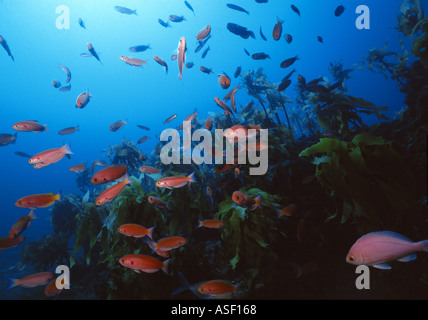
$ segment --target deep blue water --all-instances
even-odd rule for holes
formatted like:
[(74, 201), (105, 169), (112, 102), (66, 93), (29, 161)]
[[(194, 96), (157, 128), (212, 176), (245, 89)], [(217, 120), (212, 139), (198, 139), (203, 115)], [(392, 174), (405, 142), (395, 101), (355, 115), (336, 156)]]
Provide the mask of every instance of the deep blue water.
[[(18, 121), (33, 119), (48, 125), (49, 132), (37, 133), (18, 132), (17, 143), (0, 148), (0, 174), (2, 181), (0, 196), (0, 235), (7, 235), (13, 222), (29, 212), (13, 205), (18, 198), (31, 194), (63, 191), (64, 195), (72, 193), (82, 195), (76, 184), (76, 174), (67, 170), (73, 165), (98, 159), (107, 159), (102, 151), (111, 145), (120, 144), (123, 137), (136, 141), (146, 133), (135, 125), (140, 124), (151, 128), (149, 140), (139, 148), (148, 155), (157, 142), (156, 136), (169, 125), (162, 122), (175, 112), (179, 116), (170, 125), (175, 127), (196, 108), (200, 118), (208, 118), (208, 112), (220, 112), (213, 97), (224, 97), (225, 91), (217, 84), (217, 74), (225, 72), (231, 76), (239, 64), (244, 72), (262, 67), (271, 82), (279, 82), (291, 69), (280, 69), (279, 65), (284, 59), (298, 55), (300, 59), (293, 66), (298, 72), (292, 76), (293, 84), (286, 92), (293, 101), (296, 94), (294, 87), (299, 73), (310, 79), (326, 75), (332, 81), (328, 68), (330, 62), (342, 61), (346, 69), (363, 60), (370, 49), (388, 44), (388, 50), (400, 52), (400, 45), (396, 29), (399, 0), (385, 1), (370, 1), (350, 0), (346, 1), (272, 0), (265, 4), (259, 4), (252, 0), (189, 0), (195, 11), (195, 15), (179, 0), (112, 1), (2, 0), (0, 4), (0, 33), (7, 41), (15, 59), (14, 63), (0, 46), (0, 133), (15, 133), (11, 126)], [(379, 106), (389, 106), (388, 117), (404, 107), (404, 97), (397, 88), (398, 83), (366, 69), (353, 71), (346, 85), (351, 95), (363, 97)], [(62, 146), (64, 142), (70, 143), (73, 154), (71, 160), (65, 158), (58, 163), (40, 170), (33, 169), (26, 159), (14, 155), (15, 150), (33, 154), (48, 149)], [(25, 233), (27, 241), (34, 241), (50, 231), (49, 209), (37, 209), (36, 214), (38, 218)], [(187, 40), (187, 61), (194, 61), (193, 69), (184, 69), (183, 80), (179, 80), (177, 62), (169, 60), (183, 35)], [(201, 52), (195, 53), (197, 32), (208, 24), (212, 27), (211, 38), (207, 44), (211, 49), (206, 58), (201, 60)], [(371, 30), (358, 30), (355, 26), (356, 15), (355, 8), (361, 4), (369, 6), (371, 13)], [(16, 264), (21, 247), (0, 252), (0, 272)], [(72, 72), (71, 91), (63, 93), (52, 87), (52, 79), (58, 79), (65, 85), (65, 73), (59, 68), (58, 63), (68, 67)], [(70, 8), (70, 30), (56, 29), (57, 8), (60, 4)], [(255, 32), (256, 38), (242, 39), (225, 29), (228, 22), (240, 24)], [(293, 43), (287, 44), (283, 38), (277, 42), (272, 39), (272, 30), (278, 16), (283, 22), (283, 33), (293, 34)], [(122, 55), (147, 59), (148, 65), (138, 68), (128, 66), (118, 58)], [(74, 108), (77, 95), (87, 90), (94, 96), (85, 109)], [(167, 22), (169, 14), (184, 15), (186, 21), (179, 23), (170, 22), (171, 28), (164, 28), (156, 21), (160, 18)], [(102, 64), (92, 58), (81, 57), (80, 53), (87, 52), (86, 42), (91, 42), (100, 55)], [(245, 55), (244, 48), (251, 52), (267, 52), (272, 60), (256, 61)], [(12, 297), (14, 293), (3, 292), (10, 274), (2, 273), (0, 277), (0, 298)], [(137, 10), (138, 15), (124, 15), (112, 9), (117, 4)], [(79, 124), (80, 130), (69, 136), (58, 136), (58, 130)], [(109, 125), (116, 120), (127, 120), (128, 124), (115, 133), (109, 131)], [(244, 105), (252, 100), (243, 89), (237, 93), (237, 105)], [(130, 53), (128, 47), (150, 43), (151, 49), (141, 53)], [(164, 59), (169, 67), (168, 75), (152, 58), (156, 55)], [(250, 15), (227, 8), (228, 1), (248, 9)], [(342, 2), (347, 8), (341, 17), (335, 17), (333, 11)], [(201, 65), (212, 68), (215, 74), (207, 75), (198, 70)], [(289, 8), (292, 3), (300, 9), (301, 18)], [(258, 33), (261, 26), (268, 41), (263, 41)], [(85, 22), (86, 30), (77, 25), (80, 17)], [(323, 45), (317, 41), (318, 34), (324, 38)], [(232, 77), (232, 85), (237, 85), (239, 80)]]

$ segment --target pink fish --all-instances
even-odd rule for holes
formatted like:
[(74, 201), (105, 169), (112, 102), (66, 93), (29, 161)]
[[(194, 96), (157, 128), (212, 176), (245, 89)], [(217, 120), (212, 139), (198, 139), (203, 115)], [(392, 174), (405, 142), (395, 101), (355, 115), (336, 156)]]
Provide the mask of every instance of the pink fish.
[(365, 265), (372, 266), (379, 269), (392, 269), (386, 262), (397, 260), (403, 262), (409, 262), (417, 258), (416, 252), (421, 251), (428, 252), (428, 240), (418, 242), (414, 242), (402, 235), (389, 231), (382, 231), (369, 233), (359, 238), (351, 248), (346, 258), (346, 262), (356, 265)]

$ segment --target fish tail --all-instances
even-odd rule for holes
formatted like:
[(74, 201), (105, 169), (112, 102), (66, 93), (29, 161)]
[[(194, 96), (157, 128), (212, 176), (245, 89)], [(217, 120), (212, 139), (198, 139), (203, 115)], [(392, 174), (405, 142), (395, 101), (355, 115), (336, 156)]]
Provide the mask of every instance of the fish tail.
[(16, 133), (12, 136), (15, 138), (11, 140), (11, 144), (15, 144), (17, 139), (17, 134), (19, 133)]
[(277, 216), (279, 219), (282, 215), (282, 210), (279, 208), (275, 209), (275, 210), (277, 214)]
[(418, 242), (418, 246), (419, 245), (421, 246), (421, 250), (425, 252), (428, 252), (428, 240), (426, 240)]
[(73, 153), (70, 148), (70, 146), (71, 145), (67, 144), (63, 146), (62, 149), (63, 153), (66, 154), (73, 154)]
[(9, 278), (10, 282), (11, 282), (8, 288), (6, 289), (8, 290), (12, 288), (17, 286), (17, 283), (18, 279)]
[(153, 238), (152, 237), (153, 231), (155, 227), (150, 228), (148, 229), (148, 233), (147, 235), (152, 241)]
[(254, 200), (258, 208), (262, 207), (261, 206), (261, 204), (262, 198), (260, 194), (259, 196), (257, 196)]
[(202, 221), (200, 220), (198, 220), (198, 224), (197, 228), (200, 228), (202, 225)]
[(188, 183), (191, 184), (189, 183), (193, 183), (197, 182), (194, 176), (195, 172), (194, 172), (187, 177), (188, 179)]
[(133, 13), (134, 14), (138, 16), (137, 11), (138, 10), (134, 10)]
[(34, 209), (32, 209), (29, 214), (29, 218), (32, 220), (36, 219), (37, 218), (34, 213)]
[(147, 239), (147, 243), (152, 252), (152, 254), (157, 250), (156, 247), (156, 243), (154, 241), (148, 240)]
[(43, 125), (45, 131), (48, 132), (49, 132), (47, 125), (46, 123), (45, 125)]
[(170, 261), (170, 259), (169, 259), (163, 262), (163, 264), (162, 268), (161, 268), (163, 272), (164, 270), (165, 274), (169, 275), (168, 270), (169, 265)]
[(62, 201), (61, 197), (62, 195), (62, 188), (56, 196), (55, 195), (55, 200)]
[(178, 77), (181, 81), (182, 79), (182, 74), (179, 74)]
[(189, 290), (190, 288), (190, 284), (181, 271), (179, 271), (179, 275), (181, 284), (180, 287), (173, 292), (172, 295), (175, 295), (180, 293), (186, 290)]

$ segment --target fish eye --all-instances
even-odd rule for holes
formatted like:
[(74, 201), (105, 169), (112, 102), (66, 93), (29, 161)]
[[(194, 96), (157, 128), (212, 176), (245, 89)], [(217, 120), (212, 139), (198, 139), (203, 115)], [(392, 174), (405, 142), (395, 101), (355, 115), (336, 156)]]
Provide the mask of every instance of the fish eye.
[(354, 257), (353, 256), (349, 256), (348, 258), (350, 261), (354, 261)]
[(134, 265), (134, 262), (133, 261), (129, 262), (132, 264), (130, 265)]

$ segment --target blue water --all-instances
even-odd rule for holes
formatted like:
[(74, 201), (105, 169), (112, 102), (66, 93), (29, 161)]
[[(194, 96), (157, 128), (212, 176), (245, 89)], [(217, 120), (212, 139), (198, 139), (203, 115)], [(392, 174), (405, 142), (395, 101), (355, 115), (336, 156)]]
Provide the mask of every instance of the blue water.
[[(0, 235), (7, 235), (13, 222), (29, 212), (13, 205), (18, 198), (31, 194), (63, 191), (64, 195), (72, 193), (82, 195), (76, 184), (76, 174), (67, 170), (73, 165), (100, 159), (108, 160), (102, 151), (112, 145), (120, 144), (123, 138), (135, 141), (147, 134), (136, 125), (150, 126), (150, 140), (139, 146), (144, 153), (149, 155), (158, 141), (156, 137), (164, 129), (178, 126), (183, 119), (197, 108), (200, 118), (208, 118), (208, 112), (220, 112), (213, 97), (223, 97), (226, 92), (217, 84), (217, 74), (225, 72), (232, 77), (232, 86), (240, 83), (233, 76), (236, 67), (241, 65), (244, 72), (262, 67), (271, 82), (279, 82), (291, 69), (280, 69), (279, 65), (284, 59), (298, 55), (300, 59), (293, 66), (298, 72), (292, 76), (293, 84), (285, 91), (293, 101), (297, 92), (294, 88), (299, 73), (309, 80), (322, 76), (332, 78), (328, 71), (329, 62), (342, 61), (346, 69), (363, 60), (371, 48), (381, 49), (386, 42), (389, 50), (402, 52), (396, 30), (399, 0), (385, 1), (365, 1), (371, 12), (371, 30), (357, 30), (355, 8), (363, 2), (359, 0), (346, 0), (344, 14), (338, 18), (332, 13), (342, 1), (298, 1), (271, 0), (263, 5), (251, 0), (189, 0), (195, 11), (195, 15), (184, 5), (184, 1), (156, 0), (103, 1), (3, 0), (0, 4), (0, 33), (7, 41), (15, 59), (14, 63), (0, 46), (0, 133), (15, 133), (11, 126), (18, 121), (33, 119), (48, 125), (49, 132), (37, 133), (18, 132), (17, 143), (0, 148), (0, 174), (2, 181), (0, 196)], [(393, 118), (396, 112), (404, 107), (404, 95), (399, 92), (396, 82), (366, 69), (355, 69), (346, 84), (351, 95), (363, 97), (379, 106), (389, 106), (387, 116)], [(52, 148), (61, 147), (64, 143), (70, 143), (73, 154), (71, 160), (65, 158), (59, 162), (41, 170), (35, 170), (25, 159), (14, 155), (15, 150), (33, 154)], [(37, 209), (36, 214), (38, 218), (25, 233), (26, 241), (35, 241), (50, 232), (49, 209)], [(187, 61), (194, 61), (193, 69), (184, 68), (183, 79), (179, 81), (177, 61), (169, 60), (183, 35), (187, 40)], [(208, 24), (212, 27), (211, 38), (206, 45), (211, 49), (206, 58), (201, 60), (202, 51), (195, 53), (197, 32)], [(70, 8), (70, 30), (59, 30), (56, 26), (56, 7), (64, 5)], [(0, 272), (16, 264), (21, 247), (0, 252)], [(228, 22), (240, 24), (255, 32), (256, 39), (242, 39), (225, 29)], [(72, 71), (71, 92), (61, 92), (52, 87), (52, 80), (57, 79), (65, 86), (65, 74), (58, 64), (66, 66)], [(277, 42), (272, 39), (272, 30), (278, 16), (283, 22), (283, 33), (293, 34), (293, 43), (287, 44), (283, 38)], [(138, 68), (128, 66), (118, 58), (122, 55), (146, 59), (149, 65)], [(84, 109), (74, 108), (77, 96), (88, 89), (94, 97)], [(160, 18), (167, 22), (169, 14), (184, 15), (186, 21), (179, 23), (169, 22), (172, 28), (164, 28), (156, 21)], [(8, 285), (7, 272), (0, 274), (0, 298), (13, 298), (13, 290), (1, 292)], [(102, 64), (93, 58), (84, 58), (79, 55), (87, 51), (86, 42), (91, 42), (101, 57)], [(245, 55), (244, 48), (251, 52), (267, 52), (272, 60), (256, 61)], [(124, 15), (112, 9), (116, 4), (137, 10), (138, 15)], [(68, 136), (57, 135), (58, 130), (79, 124), (80, 131)], [(252, 100), (244, 90), (239, 90), (236, 97), (238, 105), (244, 105)], [(116, 133), (109, 131), (109, 125), (118, 120), (127, 120), (128, 124)], [(128, 52), (128, 47), (150, 43), (151, 49), (141, 53)], [(168, 74), (152, 59), (156, 55), (164, 59), (170, 68)], [(228, 1), (248, 9), (250, 15), (227, 8)], [(198, 70), (201, 65), (212, 68), (215, 74), (207, 75)], [(164, 119), (175, 113), (179, 116), (170, 124), (163, 124)], [(300, 9), (301, 18), (290, 9), (291, 2)], [(259, 34), (260, 25), (269, 41), (263, 41)], [(86, 30), (77, 25), (80, 17), (85, 22)], [(317, 41), (318, 34), (324, 38), (323, 45)]]

